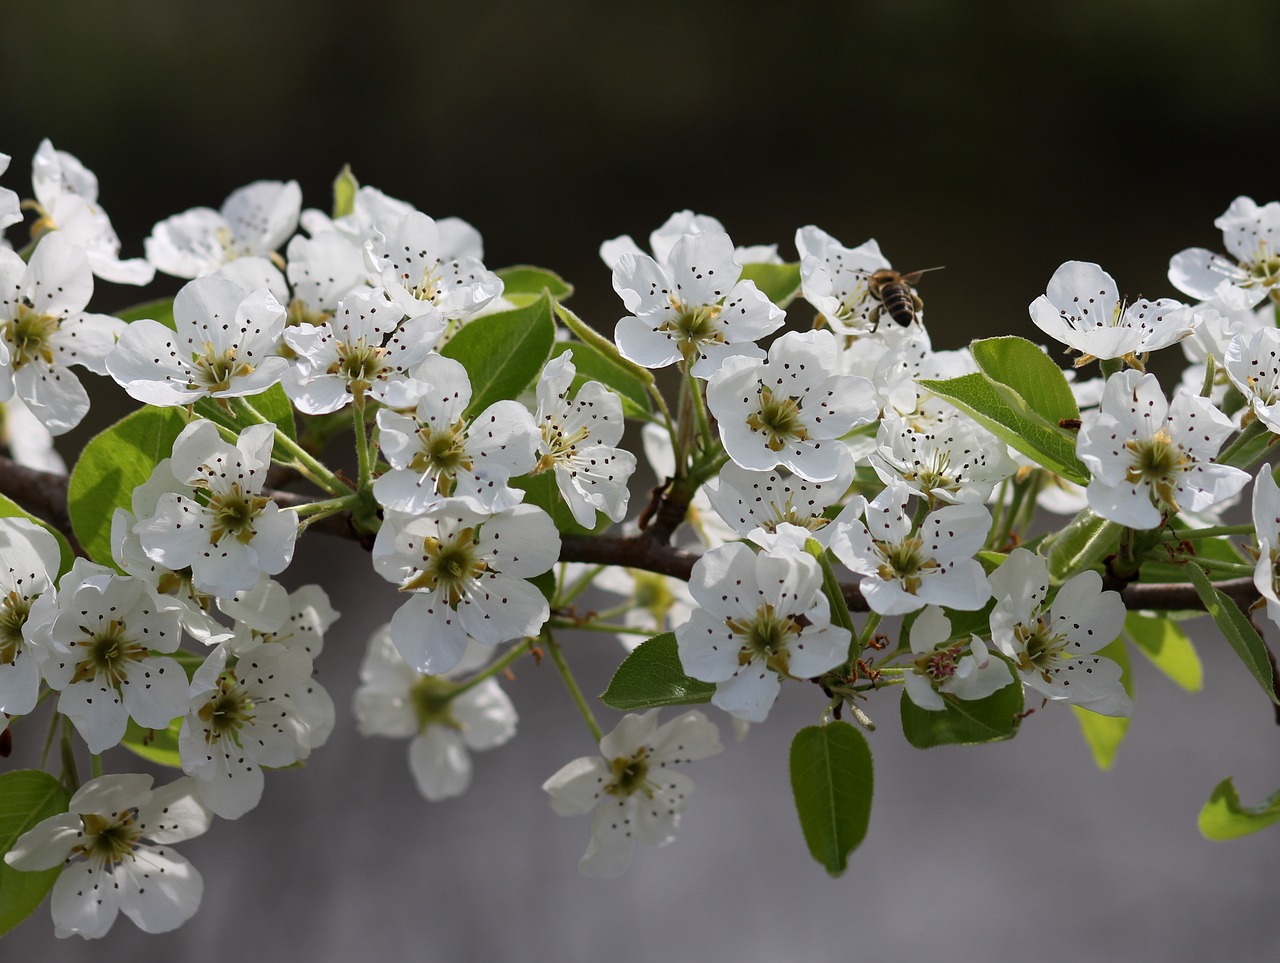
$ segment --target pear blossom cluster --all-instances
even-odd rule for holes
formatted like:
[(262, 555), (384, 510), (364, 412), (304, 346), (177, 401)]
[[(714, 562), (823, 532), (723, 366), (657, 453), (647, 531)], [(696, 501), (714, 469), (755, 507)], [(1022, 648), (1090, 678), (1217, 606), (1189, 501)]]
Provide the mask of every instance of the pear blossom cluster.
[[(648, 252), (625, 234), (599, 248), (622, 307), (613, 328), (590, 329), (563, 305), (572, 287), (543, 268), (490, 269), (478, 229), (457, 218), (435, 218), (343, 173), (331, 213), (306, 208), (297, 181), (259, 181), (159, 222), (133, 258), (98, 201), (98, 178), (74, 156), (44, 141), (32, 161), (32, 200), (0, 187), (0, 302), (0, 442), (16, 463), (65, 475), (55, 444), (90, 410), (83, 371), (108, 378), (143, 407), (92, 441), (67, 481), (69, 526), (49, 526), (7, 500), (0, 515), (0, 734), (27, 736), (29, 715), (62, 716), (65, 811), (36, 821), (3, 856), (19, 872), (61, 867), (49, 901), (56, 934), (102, 937), (120, 912), (148, 933), (173, 929), (197, 912), (204, 881), (171, 846), (252, 811), (267, 792), (268, 772), (302, 763), (327, 742), (339, 714), (315, 670), (338, 616), (321, 586), (291, 587), (289, 567), (314, 529), (358, 538), (385, 587), (386, 619), (367, 641), (352, 709), (361, 734), (406, 740), (409, 782), (428, 803), (466, 794), (481, 754), (516, 740), (521, 674), (558, 671), (591, 741), (542, 785), (554, 814), (593, 816), (581, 872), (606, 879), (625, 872), (636, 845), (673, 843), (694, 786), (684, 769), (722, 750), (716, 712), (739, 732), (767, 721), (784, 690), (813, 702), (815, 724), (875, 728), (884, 689), (901, 695), (903, 728), (913, 745), (940, 745), (974, 719), (996, 740), (1055, 703), (1118, 719), (1136, 711), (1123, 659), (1126, 597), (1139, 597), (1150, 571), (1182, 573), (1176, 607), (1209, 606), (1201, 580), (1253, 584), (1259, 609), (1280, 626), (1280, 493), (1267, 456), (1280, 434), (1280, 204), (1238, 198), (1217, 222), (1225, 254), (1198, 247), (1173, 256), (1168, 279), (1181, 296), (1128, 299), (1100, 264), (1066, 261), (1028, 307), (1028, 327), (1056, 341), (937, 351), (926, 328), (920, 271), (899, 273), (873, 238), (850, 247), (814, 224), (796, 230), (791, 244), (736, 245), (719, 219), (678, 211), (650, 235)], [(619, 638), (619, 674), (599, 701), (584, 696), (570, 669), (579, 632)], [(142, 286), (168, 278), (171, 298), (113, 316), (90, 312), (96, 282)], [(79, 746), (96, 758), (118, 746), (171, 773), (112, 772), (81, 782), (73, 761)], [(1189, 367), (1171, 392), (1145, 366), (1178, 344)], [(1041, 390), (1000, 366), (1000, 350), (1050, 371)], [(1047, 534), (1033, 525), (1037, 508), (1073, 518)], [(1250, 525), (1225, 524), (1252, 482)], [(662, 707), (695, 701), (710, 705), (661, 719)], [(600, 706), (634, 712), (602, 727)], [(325, 460), (349, 436), (353, 458)]]

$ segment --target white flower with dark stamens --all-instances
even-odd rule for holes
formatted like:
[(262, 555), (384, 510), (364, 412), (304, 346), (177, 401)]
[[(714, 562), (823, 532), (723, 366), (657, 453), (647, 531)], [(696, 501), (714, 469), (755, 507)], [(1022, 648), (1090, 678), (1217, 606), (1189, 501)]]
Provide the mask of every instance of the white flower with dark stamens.
[(1246, 471), (1212, 462), (1225, 439), (1234, 431), (1231, 421), (1209, 400), (1183, 392), (1176, 393), (1171, 404), (1167, 401), (1154, 375), (1128, 370), (1113, 374), (1106, 383), (1099, 413), (1084, 417), (1077, 444), (1078, 456), (1093, 474), (1086, 489), (1090, 507), (1102, 517), (1136, 529), (1156, 528), (1165, 516), (1181, 511), (1202, 512), (1239, 492), (1250, 479)]
[(929, 711), (943, 711), (947, 706), (943, 694), (964, 700), (982, 699), (1012, 682), (1013, 677), (1006, 663), (990, 655), (984, 642), (974, 634), (967, 643), (959, 640), (950, 641), (951, 625), (941, 609), (935, 606), (927, 606), (912, 625), (909, 635), (911, 649), (915, 656), (903, 678), (908, 697), (918, 706)]
[(0, 518), (0, 711), (12, 715), (26, 715), (35, 707), (39, 693), (40, 663), (49, 653), (38, 641), (35, 624), (30, 625), (33, 605), (41, 595), (52, 594), (60, 565), (60, 550), (54, 537), (40, 526), (24, 518)]
[(285, 328), (284, 341), (298, 354), (298, 365), (284, 383), (291, 400), (303, 413), (317, 415), (336, 411), (353, 401), (362, 408), (367, 394), (376, 398), (390, 380), (406, 378), (409, 370), (424, 361), (445, 329), (445, 320), (433, 308), (400, 324), (404, 314), (379, 288), (350, 292), (339, 304), (332, 319), (320, 326), (306, 324)]
[(482, 511), (501, 511), (521, 502), (523, 493), (508, 486), (509, 478), (529, 473), (536, 463), (539, 432), (529, 411), (516, 401), (499, 400), (469, 420), (463, 416), (473, 396), (465, 367), (451, 359), (432, 354), (416, 370), (420, 395), (413, 418), (387, 408), (378, 412), (379, 444), (391, 468), (375, 480), (373, 491), (380, 505), (415, 515), (442, 497), (466, 498)]
[[(865, 505), (866, 525), (856, 519), (838, 524), (830, 543), (831, 552), (852, 571), (864, 576), (859, 586), (871, 609), (882, 615), (901, 615), (931, 604), (962, 610), (980, 609), (992, 594), (981, 564), (973, 557), (982, 547), (993, 523), (990, 514), (983, 505), (949, 505), (928, 514), (918, 530), (913, 531), (912, 514), (906, 510), (912, 492), (904, 484), (893, 482), (870, 503)], [(852, 504), (865, 504), (859, 496)]]
[(1280, 330), (1274, 327), (1264, 327), (1251, 334), (1237, 334), (1230, 342), (1222, 359), (1227, 376), (1244, 397), (1254, 415), (1274, 433), (1280, 433)]
[(32, 229), (33, 236), (56, 230), (73, 244), (84, 250), (93, 273), (104, 280), (133, 285), (150, 284), (155, 272), (154, 267), (142, 258), (119, 260), (121, 244), (108, 216), (97, 202), (98, 184), (97, 177), (68, 152), (55, 150), (49, 140), (44, 139), (33, 158), (32, 179), (39, 219)]
[(432, 803), (463, 795), (469, 787), (472, 769), (469, 752), (488, 750), (507, 743), (515, 736), (517, 720), (515, 708), (494, 677), (461, 691), (460, 681), (464, 676), (478, 671), (492, 658), (492, 650), (472, 642), (456, 668), (446, 675), (427, 675), (412, 668), (401, 657), (391, 639), (388, 625), (373, 633), (360, 670), (361, 684), (354, 695), (354, 710), (361, 735), (411, 739), (408, 750), (409, 767), (419, 792)]
[(255, 586), (262, 574), (275, 575), (284, 570), (292, 559), (298, 524), (297, 513), (283, 510), (261, 493), (269, 466), (275, 428), (272, 424), (250, 426), (241, 432), (235, 446), (222, 441), (216, 425), (202, 419), (187, 426), (173, 444), (172, 474), (183, 484), (204, 492), (198, 500), (173, 492), (162, 495), (152, 517), (141, 520), (133, 527), (148, 558), (173, 571), (190, 567), (195, 590), (217, 596), (228, 596)]
[[(23, 217), (18, 196), (15, 192), (7, 188), (0, 187), (0, 233), (10, 225), (21, 222)], [(0, 152), (0, 175), (7, 170), (11, 160), (11, 156)]]
[(373, 239), (365, 243), (366, 266), (371, 282), (381, 285), (407, 316), (414, 317), (433, 309), (449, 321), (473, 316), (503, 292), (503, 282), (476, 257), (446, 255), (439, 225), (431, 218), (417, 211), (378, 221)]
[(259, 181), (233, 191), (218, 211), (200, 206), (157, 223), (145, 243), (146, 257), (159, 271), (182, 278), (192, 279), (211, 274), (234, 260), (249, 257), (270, 258), (296, 229), (301, 205), (301, 191), (297, 182)]
[(1016, 471), (1016, 465), (1006, 452), (1006, 445), (968, 419), (953, 417), (924, 429), (918, 429), (895, 413), (885, 417), (879, 424), (876, 450), (870, 455), (870, 464), (885, 484), (892, 480), (901, 481), (910, 489), (931, 502), (964, 503), (986, 502), (995, 486)]
[(174, 301), (175, 331), (153, 320), (141, 319), (127, 326), (105, 366), (115, 380), (136, 400), (159, 406), (191, 405), (200, 398), (226, 398), (258, 394), (282, 379), (290, 363), (275, 353), (284, 328), (285, 310), (271, 293), (263, 288), (247, 294), (238, 284), (222, 278), (206, 277), (190, 282), (179, 291)]
[(764, 472), (781, 465), (810, 481), (834, 480), (852, 458), (839, 438), (855, 426), (870, 422), (880, 414), (873, 386), (866, 379), (838, 373), (838, 350), (834, 336), (823, 330), (802, 333), (790, 332), (777, 339), (770, 348), (765, 363), (748, 358), (731, 358), (707, 386), (707, 403), (716, 419), (726, 453), (741, 467)]
[(996, 603), (989, 620), (994, 644), (1014, 662), (1024, 686), (1047, 699), (1071, 703), (1104, 715), (1128, 716), (1133, 706), (1121, 683), (1121, 666), (1094, 653), (1119, 637), (1127, 611), (1118, 592), (1102, 590), (1102, 576), (1090, 570), (1074, 575), (1062, 585), (1050, 606), (1046, 606), (1048, 575), (1046, 559), (1019, 547), (989, 577)]
[[(337, 232), (362, 248), (365, 242), (375, 237), (375, 225), (381, 222), (392, 223), (415, 211), (414, 206), (402, 200), (393, 198), (376, 188), (367, 185), (357, 188), (351, 213), (335, 219), (313, 208), (302, 212), (301, 221), (305, 230), (314, 237), (326, 232)], [(439, 238), (440, 256), (448, 259), (459, 258), (472, 258), (483, 261), (483, 240), (479, 232), (469, 223), (456, 217), (434, 218)]]
[(48, 685), (61, 693), (57, 711), (71, 719), (92, 753), (99, 753), (120, 743), (130, 717), (143, 728), (163, 729), (186, 709), (187, 678), (178, 662), (166, 654), (177, 650), (181, 637), (177, 602), (157, 598), (141, 579), (119, 575), (102, 566), (78, 560), (71, 573), (63, 578), (51, 624), (47, 628), (48, 655), (40, 668)]
[(405, 661), (420, 671), (436, 675), (453, 669), (462, 657), (469, 636), (488, 646), (537, 634), (550, 615), (548, 601), (528, 580), (551, 569), (559, 557), (560, 537), (547, 513), (536, 507), (523, 504), (493, 515), (477, 512), (461, 499), (445, 499), (428, 508), (423, 515), (412, 517), (388, 511), (371, 552), (377, 572), (410, 596), (390, 622), (392, 638)]
[(121, 911), (146, 933), (163, 933), (177, 928), (197, 911), (204, 887), (199, 873), (169, 846), (206, 832), (213, 817), (194, 797), (192, 781), (183, 778), (152, 791), (153, 776), (138, 774), (110, 774), (85, 782), (69, 800), (69, 811), (46, 818), (20, 837), (4, 858), (11, 867), (27, 872), (63, 867), (52, 889), (51, 912), (57, 938), (78, 935), (88, 940), (106, 935)]
[(721, 751), (718, 729), (699, 711), (688, 711), (660, 726), (656, 709), (641, 715), (627, 715), (600, 743), (600, 756), (582, 757), (567, 764), (543, 784), (554, 812), (563, 816), (582, 815), (595, 811), (590, 843), (578, 866), (584, 875), (596, 878), (616, 878), (629, 866), (636, 839), (647, 845), (664, 846), (673, 841), (693, 783), (690, 778), (669, 768), (702, 759)]
[(1200, 321), (1200, 316), (1191, 308), (1173, 299), (1139, 300), (1131, 304), (1121, 302), (1115, 280), (1095, 263), (1071, 261), (1060, 266), (1049, 282), (1046, 293), (1035, 300), (1029, 308), (1032, 321), (1045, 333), (1081, 353), (1077, 367), (1093, 358), (1102, 359), (1132, 358), (1171, 345), (1190, 335)]
[(729, 357), (739, 355), (759, 359), (765, 353), (754, 343), (780, 328), (786, 317), (750, 280), (740, 280), (741, 266), (735, 261), (733, 245), (727, 234), (712, 231), (684, 236), (675, 244), (662, 264), (643, 254), (623, 253), (613, 271), (613, 285), (631, 315), (618, 321), (615, 336), (620, 354), (636, 363), (655, 369), (683, 360), (696, 378), (710, 378)]
[(880, 301), (869, 293), (869, 279), (875, 272), (892, 268), (873, 238), (854, 249), (846, 248), (830, 235), (813, 225), (797, 229), (795, 243), (801, 258), (801, 283), (803, 296), (836, 333), (847, 336), (866, 336), (874, 332), (879, 339), (893, 339), (899, 326), (895, 324), (881, 324), (871, 316), (879, 313)]
[(107, 372), (105, 362), (126, 324), (112, 317), (83, 313), (93, 291), (93, 277), (85, 253), (57, 232), (42, 237), (28, 264), (12, 250), (0, 250), (0, 402), (17, 394), (52, 435), (61, 435), (77, 425), (89, 409), (89, 396), (68, 366), (78, 364), (99, 375)]
[(358, 243), (335, 231), (329, 230), (310, 238), (298, 234), (290, 240), (287, 249), (287, 273), (294, 295), (288, 306), (288, 319), (291, 324), (323, 324), (331, 318), (342, 298), (366, 285), (367, 273), (364, 263), (362, 241)]
[(1252, 513), (1258, 544), (1258, 556), (1254, 576), (1255, 585), (1266, 601), (1267, 614), (1270, 619), (1280, 625), (1280, 490), (1273, 476), (1270, 464), (1266, 464), (1259, 470), (1253, 491), (1252, 504)]
[(846, 494), (854, 477), (854, 465), (850, 459), (832, 481), (817, 483), (777, 471), (762, 472), (745, 469), (733, 463), (726, 464), (718, 477), (706, 486), (710, 502), (719, 516), (739, 535), (771, 550), (769, 538), (783, 523), (803, 527), (825, 548), (834, 530), (825, 512)]
[(1220, 298), (1230, 309), (1252, 308), (1268, 297), (1276, 298), (1280, 289), (1280, 203), (1274, 202), (1259, 207), (1251, 198), (1241, 196), (1235, 199), (1227, 211), (1213, 222), (1223, 233), (1224, 244), (1231, 257), (1226, 257), (1202, 248), (1186, 249), (1170, 260), (1169, 279), (1179, 290), (1201, 300)]
[(619, 522), (625, 515), (629, 498), (627, 483), (637, 464), (635, 455), (616, 446), (624, 430), (621, 403), (616, 395), (598, 382), (586, 382), (572, 400), (569, 395), (576, 371), (570, 350), (547, 362), (536, 391), (538, 405), (535, 421), (541, 435), (535, 472), (554, 470), (558, 488), (577, 522), (587, 528), (596, 526), (596, 511), (603, 512), (611, 521)]
[(828, 602), (822, 590), (822, 572), (817, 560), (806, 554), (784, 555), (756, 554), (745, 543), (735, 543), (707, 552), (694, 565), (689, 587), (697, 605), (688, 622), (675, 629), (680, 659), (686, 675), (718, 685), (712, 702), (729, 713), (752, 722), (763, 722), (780, 689), (780, 678), (809, 679), (845, 662), (850, 642), (849, 631), (832, 624)]
[(219, 817), (235, 819), (257, 806), (263, 789), (262, 767), (279, 768), (307, 758), (311, 750), (324, 742), (333, 726), (334, 707), (326, 691), (312, 679), (313, 665), (303, 648), (291, 648), (275, 643), (264, 643), (229, 664), (227, 647), (219, 645), (192, 677), (189, 693), (189, 707), (177, 740), (184, 771), (196, 779), (198, 799)]
[[(226, 645), (232, 654), (241, 656), (258, 646), (269, 642), (300, 649), (313, 660), (323, 651), (325, 633), (339, 617), (323, 588), (314, 584), (305, 585), (287, 594), (279, 583), (267, 579), (249, 593), (242, 593), (231, 599), (219, 599), (219, 609), (236, 620), (235, 637)], [(263, 598), (270, 599), (264, 604), (260, 603)]]

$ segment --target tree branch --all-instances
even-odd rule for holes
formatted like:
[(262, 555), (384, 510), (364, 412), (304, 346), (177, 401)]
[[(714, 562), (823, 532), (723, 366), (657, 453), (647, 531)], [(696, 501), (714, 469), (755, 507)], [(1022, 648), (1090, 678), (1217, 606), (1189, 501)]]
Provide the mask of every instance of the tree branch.
[[(624, 566), (688, 580), (699, 555), (668, 545), (649, 530), (630, 536), (590, 535), (563, 535), (560, 561)], [(67, 508), (68, 477), (22, 466), (7, 458), (0, 457), (0, 492), (66, 534), (79, 554), (84, 554), (75, 540)], [(1133, 583), (1119, 590), (1128, 609), (1181, 610), (1204, 610), (1204, 606), (1193, 585), (1181, 583)], [(349, 513), (340, 513), (317, 520), (309, 526), (311, 530), (369, 543), (353, 526)], [(1251, 577), (1214, 583), (1245, 611), (1261, 596)], [(314, 500), (291, 492), (267, 489), (263, 493), (282, 507), (303, 505)], [(851, 610), (862, 612), (870, 610), (857, 584), (847, 583), (840, 587)]]

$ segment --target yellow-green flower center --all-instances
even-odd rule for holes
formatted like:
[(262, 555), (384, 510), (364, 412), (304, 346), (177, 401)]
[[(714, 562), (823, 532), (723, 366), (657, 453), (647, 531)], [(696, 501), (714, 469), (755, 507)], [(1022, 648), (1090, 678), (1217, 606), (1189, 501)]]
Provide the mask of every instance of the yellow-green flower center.
[(1043, 617), (1038, 616), (1033, 628), (1020, 623), (1014, 628), (1014, 635), (1022, 644), (1023, 650), (1018, 659), (1018, 667), (1023, 671), (1038, 671), (1046, 682), (1051, 682), (1051, 670), (1064, 661), (1063, 653), (1068, 643), (1068, 639), (1064, 634), (1051, 632)]
[(52, 342), (53, 336), (60, 328), (60, 316), (37, 312), (29, 300), (24, 299), (18, 304), (15, 317), (0, 324), (0, 331), (10, 348), (12, 366), (16, 371), (37, 358), (52, 366), (54, 358)]
[(136, 821), (137, 812), (133, 808), (109, 817), (96, 814), (83, 815), (83, 841), (71, 849), (71, 856), (82, 855), (91, 861), (110, 866), (120, 863), (127, 857), (132, 857), (141, 836), (141, 830)]
[(452, 697), (458, 688), (458, 684), (440, 677), (427, 675), (420, 678), (410, 689), (410, 697), (420, 733), (425, 731), (431, 725), (441, 725), (459, 731), (464, 727), (455, 717), (451, 710)]
[(799, 402), (793, 397), (775, 397), (769, 388), (761, 387), (758, 397), (758, 409), (747, 417), (747, 424), (752, 430), (765, 435), (767, 448), (776, 453), (791, 443), (806, 441), (809, 435), (801, 417)]
[(194, 358), (192, 364), (193, 369), (191, 378), (187, 385), (188, 390), (202, 390), (213, 392), (230, 390), (232, 378), (249, 376), (254, 370), (253, 364), (236, 361), (237, 348), (233, 346), (218, 356), (215, 352), (212, 344), (205, 344), (204, 353)]
[(688, 305), (673, 296), (669, 299), (675, 315), (659, 325), (659, 331), (675, 333), (679, 349), (687, 362), (698, 353), (698, 343), (725, 343), (724, 334), (717, 320), (722, 308), (718, 305)]
[(886, 581), (899, 580), (905, 591), (913, 595), (918, 592), (924, 575), (939, 568), (938, 561), (923, 553), (923, 541), (917, 537), (909, 537), (897, 543), (874, 542), (886, 560), (879, 567), (877, 571), (878, 576)]
[(471, 472), (474, 466), (465, 448), (466, 425), (460, 419), (447, 429), (435, 429), (424, 427), (418, 430), (419, 447), (410, 464), (411, 470), (424, 474), (430, 474), (436, 477), (438, 495), (447, 496), (452, 493), (457, 473), (461, 471)]
[(1178, 475), (1189, 468), (1193, 462), (1176, 442), (1162, 429), (1148, 439), (1131, 439), (1124, 444), (1131, 456), (1130, 466), (1126, 471), (1126, 481), (1131, 484), (1145, 484), (1149, 485), (1157, 501), (1175, 512), (1179, 510), (1175, 497)]
[(422, 567), (417, 575), (404, 582), (400, 587), (400, 591), (442, 591), (449, 604), (454, 607), (465, 597), (468, 586), (487, 570), (487, 563), (477, 557), (475, 528), (465, 528), (456, 533), (451, 542), (428, 536), (423, 541)]
[(766, 602), (750, 618), (726, 619), (726, 625), (740, 641), (739, 664), (744, 665), (758, 657), (763, 658), (767, 666), (783, 675), (789, 675), (789, 646), (801, 634), (801, 628), (794, 618), (777, 613), (773, 605)]
[(213, 519), (210, 529), (210, 543), (217, 546), (224, 537), (230, 536), (242, 544), (247, 544), (257, 535), (253, 524), (269, 502), (267, 497), (247, 494), (238, 483), (233, 483), (226, 492), (210, 492), (208, 507)]
[(111, 686), (118, 686), (125, 680), (130, 664), (143, 660), (151, 654), (149, 649), (128, 637), (126, 625), (120, 620), (114, 619), (96, 631), (81, 626), (84, 637), (77, 641), (76, 645), (84, 650), (72, 683), (103, 677)]
[(23, 627), (29, 615), (31, 601), (23, 597), (15, 590), (0, 600), (0, 664), (9, 664), (15, 660), (23, 639)]
[(204, 737), (210, 745), (222, 739), (230, 739), (239, 744), (238, 733), (243, 726), (254, 722), (254, 703), (248, 692), (239, 685), (233, 669), (228, 669), (219, 677), (216, 690), (199, 710), (198, 717), (209, 726)]
[(610, 761), (610, 769), (613, 777), (604, 790), (608, 794), (624, 798), (632, 795), (638, 791), (651, 799), (657, 787), (647, 778), (651, 764), (648, 757), (649, 751), (646, 745), (630, 757), (618, 757)]

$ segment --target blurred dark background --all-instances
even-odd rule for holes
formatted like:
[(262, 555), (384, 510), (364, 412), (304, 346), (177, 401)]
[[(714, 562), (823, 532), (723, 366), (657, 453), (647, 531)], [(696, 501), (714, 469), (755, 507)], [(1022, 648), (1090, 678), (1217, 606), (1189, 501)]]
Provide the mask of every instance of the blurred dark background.
[[(43, 136), (93, 169), (127, 256), (138, 256), (153, 222), (196, 205), (219, 206), (230, 190), (256, 179), (299, 179), (307, 205), (327, 209), (331, 178), (347, 162), (359, 178), (436, 216), (461, 215), (483, 232), (490, 267), (529, 261), (557, 270), (578, 286), (575, 309), (607, 331), (621, 311), (596, 248), (622, 232), (641, 241), (675, 209), (718, 216), (739, 244), (778, 242), (789, 260), (795, 228), (814, 222), (851, 246), (873, 236), (900, 270), (946, 265), (921, 286), (936, 346), (951, 348), (988, 333), (1033, 333), (1025, 310), (1064, 259), (1099, 261), (1129, 297), (1174, 295), (1165, 277), (1169, 257), (1188, 245), (1218, 246), (1213, 220), (1237, 194), (1277, 198), (1280, 6), (1266, 0), (1077, 0), (1070, 2), (587, 3), (354, 4), (323, 0), (86, 3), (48, 0), (0, 8), (0, 149), (15, 158), (0, 182), (28, 197), (30, 156)], [(794, 692), (748, 740), (700, 767), (684, 838), (668, 853), (641, 852), (625, 880), (601, 887), (575, 875), (590, 822), (553, 817), (537, 785), (590, 742), (549, 672), (526, 667), (511, 690), (523, 719), (518, 741), (476, 761), (476, 785), (466, 798), (433, 808), (413, 794), (400, 743), (358, 740), (347, 708), (364, 639), (396, 601), (357, 551), (345, 545), (333, 563), (323, 542), (298, 563), (294, 580), (323, 579), (343, 613), (320, 666), (340, 713), (335, 740), (302, 771), (271, 778), (260, 810), (180, 848), (206, 875), (202, 913), (172, 937), (145, 938), (122, 918), (104, 943), (54, 942), (46, 908), (0, 944), (0, 959), (259, 960), (457, 959), (608, 960), (1086, 959), (1263, 960), (1278, 956), (1272, 915), (1280, 845), (1274, 831), (1234, 844), (1206, 844), (1195, 831), (1195, 813), (1218, 779), (1234, 774), (1248, 803), (1280, 786), (1277, 734), (1266, 704), (1219, 638), (1205, 634), (1208, 692), (1188, 696), (1138, 664), (1138, 716), (1115, 773), (1097, 773), (1067, 711), (1038, 712), (1013, 746), (915, 753), (896, 732), (893, 699), (876, 708), (877, 796), (870, 834), (847, 879), (832, 883), (807, 857), (787, 798), (785, 744), (818, 710)], [(104, 311), (178, 289), (163, 277), (143, 292), (100, 282), (95, 307)], [(588, 691), (600, 691), (620, 653), (599, 642), (580, 651)], [(85, 431), (110, 419), (95, 408)]]

